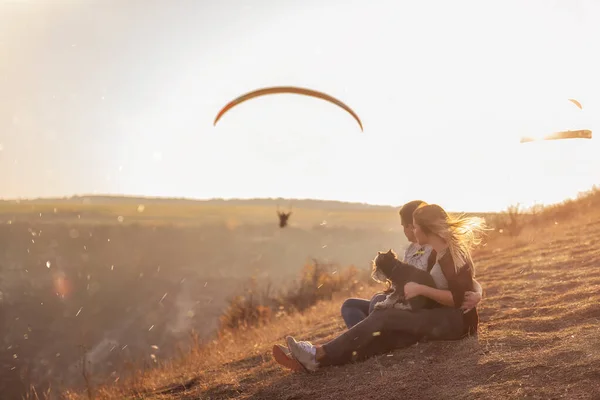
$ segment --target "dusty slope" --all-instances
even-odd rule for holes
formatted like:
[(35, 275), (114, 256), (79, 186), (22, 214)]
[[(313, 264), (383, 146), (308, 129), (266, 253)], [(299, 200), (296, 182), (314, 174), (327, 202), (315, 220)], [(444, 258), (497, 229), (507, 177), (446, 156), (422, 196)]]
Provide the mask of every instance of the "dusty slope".
[[(273, 343), (282, 343), (286, 334), (315, 341), (326, 340), (342, 329), (338, 302), (323, 305), (303, 316), (281, 318), (280, 322), (263, 329), (242, 333), (234, 338), (225, 339), (183, 363), (153, 373), (127, 387), (129, 398), (164, 399), (352, 399), (409, 398), (437, 399), (458, 398), (512, 399), (539, 398), (598, 399), (600, 393), (600, 214), (564, 224), (552, 224), (540, 232), (525, 232), (517, 239), (495, 241), (477, 253), (478, 278), (485, 288), (485, 299), (480, 308), (482, 320), (479, 338), (456, 342), (423, 343), (360, 363), (340, 367), (326, 368), (314, 374), (296, 374), (283, 369), (272, 361), (269, 350)], [(168, 391), (157, 388), (185, 383), (190, 383)], [(112, 396), (123, 398), (112, 391)]]

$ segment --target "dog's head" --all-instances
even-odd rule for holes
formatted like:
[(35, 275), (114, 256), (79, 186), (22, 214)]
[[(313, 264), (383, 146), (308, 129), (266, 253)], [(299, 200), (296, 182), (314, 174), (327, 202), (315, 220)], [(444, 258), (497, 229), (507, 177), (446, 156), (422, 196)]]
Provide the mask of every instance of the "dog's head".
[(371, 275), (372, 279), (376, 281), (381, 283), (386, 282), (389, 278), (394, 268), (397, 264), (398, 260), (396, 253), (390, 249), (389, 251), (384, 253), (379, 251), (376, 257), (372, 262), (372, 271)]

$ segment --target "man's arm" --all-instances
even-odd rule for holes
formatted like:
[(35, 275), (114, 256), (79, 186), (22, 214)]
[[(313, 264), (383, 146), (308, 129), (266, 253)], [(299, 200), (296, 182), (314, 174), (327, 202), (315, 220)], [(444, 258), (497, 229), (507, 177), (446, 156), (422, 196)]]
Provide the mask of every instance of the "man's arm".
[(461, 307), (465, 312), (475, 307), (479, 304), (482, 298), (483, 291), (481, 285), (477, 281), (473, 279), (473, 285), (474, 291), (466, 291), (465, 296), (463, 303)]

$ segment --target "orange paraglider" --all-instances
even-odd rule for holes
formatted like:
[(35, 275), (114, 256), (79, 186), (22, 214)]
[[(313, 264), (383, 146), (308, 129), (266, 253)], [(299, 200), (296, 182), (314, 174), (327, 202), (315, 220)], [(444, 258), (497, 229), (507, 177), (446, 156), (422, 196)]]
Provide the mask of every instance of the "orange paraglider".
[(592, 131), (585, 129), (583, 130), (578, 130), (570, 131), (572, 130), (558, 132), (539, 138), (523, 137), (519, 142), (523, 143), (535, 141), (555, 140), (574, 139), (592, 139)]
[(228, 103), (220, 110), (215, 119), (213, 125), (215, 126), (222, 116), (229, 110), (245, 101), (265, 95), (287, 93), (303, 95), (319, 98), (334, 104), (345, 110), (356, 120), (360, 127), (361, 131), (363, 131), (363, 126), (359, 117), (351, 108), (341, 101), (325, 93), (310, 89), (290, 86), (278, 86), (259, 89), (242, 95), (234, 99)]
[(570, 101), (574, 104), (580, 109), (582, 109), (582, 106), (580, 102), (574, 99), (567, 99)]

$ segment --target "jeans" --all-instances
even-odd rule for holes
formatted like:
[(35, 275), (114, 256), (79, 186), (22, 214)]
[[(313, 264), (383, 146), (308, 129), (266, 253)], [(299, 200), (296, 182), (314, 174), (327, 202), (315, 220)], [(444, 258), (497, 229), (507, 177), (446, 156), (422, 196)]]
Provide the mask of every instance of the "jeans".
[(424, 338), (431, 340), (458, 340), (464, 338), (464, 329), (463, 310), (455, 308), (441, 307), (432, 309), (423, 309), (415, 312), (391, 308), (376, 310), (369, 314), (366, 318), (324, 345), (325, 356), (321, 363), (323, 365), (341, 365), (358, 359), (362, 359), (394, 349), (408, 346)]
[(358, 323), (363, 320), (374, 310), (374, 306), (377, 302), (385, 300), (388, 295), (381, 293), (377, 293), (370, 300), (355, 298), (350, 298), (344, 301), (341, 308), (341, 314), (347, 328), (351, 328)]

